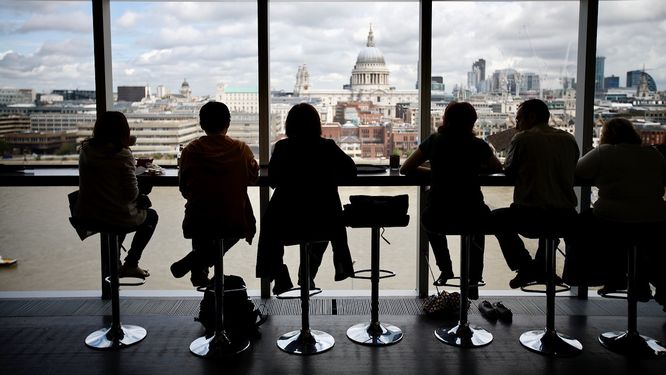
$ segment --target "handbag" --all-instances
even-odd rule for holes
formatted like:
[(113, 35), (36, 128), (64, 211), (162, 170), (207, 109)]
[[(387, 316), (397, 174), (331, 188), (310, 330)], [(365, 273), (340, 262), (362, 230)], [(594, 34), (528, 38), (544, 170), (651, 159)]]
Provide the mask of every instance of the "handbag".
[(347, 226), (356, 227), (365, 227), (374, 226), (383, 227), (406, 226), (410, 220), (407, 214), (408, 206), (408, 195), (404, 194), (395, 196), (382, 196), (354, 195), (349, 197), (350, 203), (344, 206), (344, 212), (345, 222)]
[[(423, 304), (423, 309), (425, 314), (430, 317), (442, 319), (452, 319), (459, 316), (460, 306), (460, 294), (456, 292), (449, 293), (443, 289), (440, 293), (427, 297)], [(466, 309), (469, 309), (470, 304), (469, 299), (466, 303)]]

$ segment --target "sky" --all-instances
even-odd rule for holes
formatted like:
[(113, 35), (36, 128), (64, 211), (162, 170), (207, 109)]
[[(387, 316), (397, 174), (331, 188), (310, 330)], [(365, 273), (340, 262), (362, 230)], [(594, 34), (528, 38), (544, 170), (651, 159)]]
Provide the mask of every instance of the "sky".
[[(257, 7), (253, 1), (229, 2), (167, 2), (111, 1), (113, 86), (149, 84), (153, 90), (161, 84), (176, 92), (185, 78), (195, 95), (214, 95), (216, 83), (234, 87), (257, 87)], [(298, 66), (305, 64), (309, 70), (312, 89), (338, 89), (347, 83), (359, 52), (365, 47), (370, 24), (373, 29), (376, 45), (383, 53), (390, 72), (390, 83), (398, 89), (415, 89), (418, 69), (418, 1), (344, 2), (302, 2), (272, 1), (270, 7), (270, 37), (271, 89), (292, 91)], [(577, 57), (578, 1), (558, 1), (501, 2), (440, 1), (433, 4), (432, 74), (443, 76), (448, 92), (456, 85), (466, 85), (467, 73), (476, 59), (485, 58), (487, 76), (495, 70), (508, 68), (540, 74), (543, 87), (561, 87), (561, 76), (575, 77)], [(90, 1), (6, 1), (0, 1), (0, 87), (33, 88), (41, 93), (54, 89), (95, 89)], [(666, 0), (624, 0), (600, 2), (597, 56), (605, 56), (605, 76), (616, 75), (624, 86), (627, 71), (644, 68), (657, 82), (658, 90), (666, 89)]]

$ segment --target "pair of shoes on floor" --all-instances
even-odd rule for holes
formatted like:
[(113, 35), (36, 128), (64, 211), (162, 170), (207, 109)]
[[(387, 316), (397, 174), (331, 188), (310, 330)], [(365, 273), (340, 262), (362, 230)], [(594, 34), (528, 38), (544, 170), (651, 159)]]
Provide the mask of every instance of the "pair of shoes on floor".
[(143, 269), (136, 265), (129, 265), (126, 263), (120, 267), (119, 272), (119, 277), (129, 277), (145, 279), (145, 278), (150, 276), (148, 270)]
[(441, 272), (439, 276), (433, 283), (434, 286), (445, 286), (448, 280), (449, 279), (454, 277), (455, 276), (451, 273)]
[(489, 301), (485, 300), (478, 304), (478, 308), (482, 316), (487, 319), (493, 321), (499, 320), (505, 323), (510, 323), (512, 320), (512, 311), (508, 308), (500, 301), (491, 304)]

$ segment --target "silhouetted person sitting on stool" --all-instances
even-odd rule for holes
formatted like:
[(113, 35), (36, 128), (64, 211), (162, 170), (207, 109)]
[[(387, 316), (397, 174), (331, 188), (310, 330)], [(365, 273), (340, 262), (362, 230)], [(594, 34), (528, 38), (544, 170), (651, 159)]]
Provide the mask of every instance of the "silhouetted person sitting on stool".
[[(176, 277), (181, 277), (191, 270), (191, 281), (194, 286), (204, 286), (208, 284), (208, 268), (212, 266), (214, 258), (219, 254), (213, 243), (213, 239), (224, 239), (225, 253), (242, 237), (250, 244), (256, 232), (256, 227), (252, 207), (247, 195), (247, 186), (255, 184), (258, 177), (259, 167), (249, 146), (241, 141), (233, 139), (226, 135), (230, 122), (230, 113), (226, 105), (220, 102), (208, 102), (200, 110), (200, 124), (206, 135), (194, 140), (182, 150), (179, 173), (179, 184), (180, 192), (186, 200), (183, 228), (184, 237), (192, 239), (192, 252), (171, 266), (171, 272)], [(226, 238), (219, 238), (219, 233), (223, 233)]]
[(518, 132), (512, 139), (504, 165), (505, 174), (514, 181), (513, 202), (510, 207), (492, 211), (493, 221), (497, 226), (497, 238), (506, 261), (511, 270), (518, 271), (516, 276), (509, 282), (510, 288), (519, 288), (535, 281), (543, 281), (545, 265), (545, 245), (541, 239), (534, 260), (530, 255), (519, 235), (555, 227), (562, 227), (573, 223), (577, 215), (576, 211), (577, 199), (573, 189), (574, 174), (579, 154), (579, 150), (574, 137), (567, 132), (553, 128), (548, 125), (550, 114), (548, 107), (542, 100), (530, 99), (521, 104), (516, 115), (516, 128)]

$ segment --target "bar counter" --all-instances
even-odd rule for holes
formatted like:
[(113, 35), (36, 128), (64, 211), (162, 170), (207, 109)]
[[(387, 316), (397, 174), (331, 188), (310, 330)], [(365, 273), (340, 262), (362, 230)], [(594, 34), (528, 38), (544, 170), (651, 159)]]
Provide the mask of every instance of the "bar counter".
[[(0, 186), (78, 186), (78, 168), (74, 166), (26, 165), (17, 166), (11, 165), (0, 165)], [(391, 170), (387, 167), (384, 171), (376, 171), (366, 165), (359, 165), (359, 173), (357, 177), (341, 184), (345, 186), (421, 186), (428, 185), (428, 181), (422, 178), (402, 175), (396, 170)], [(178, 169), (174, 167), (162, 167), (163, 175), (152, 175), (142, 174), (137, 177), (153, 186), (178, 186)], [(481, 186), (512, 186), (509, 180), (504, 174), (479, 175)], [(261, 167), (259, 179), (256, 186), (270, 186), (270, 180), (267, 167)], [(365, 173), (364, 170), (373, 170)], [(307, 174), (307, 170), (302, 173)]]

